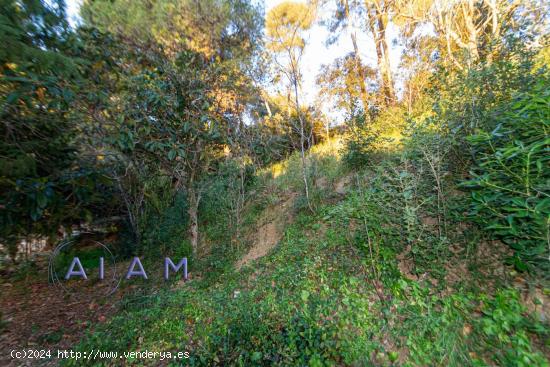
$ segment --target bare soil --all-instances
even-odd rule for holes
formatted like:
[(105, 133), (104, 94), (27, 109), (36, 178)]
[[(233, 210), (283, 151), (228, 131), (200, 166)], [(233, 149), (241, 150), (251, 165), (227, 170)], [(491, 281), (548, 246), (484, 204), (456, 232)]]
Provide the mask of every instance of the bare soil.
[[(57, 365), (57, 350), (68, 349), (79, 341), (86, 331), (93, 325), (104, 322), (117, 312), (119, 301), (132, 287), (123, 287), (110, 296), (106, 296), (111, 286), (108, 282), (77, 281), (69, 294), (58, 287), (48, 282), (48, 272), (47, 267), (37, 269), (35, 274), (23, 279), (6, 278), (0, 284), (0, 308), (1, 314), (0, 337), (0, 366)], [(36, 350), (49, 349), (52, 353), (52, 360), (11, 359), (10, 350), (22, 350), (23, 348)]]
[(266, 208), (262, 214), (259, 221), (261, 224), (256, 233), (251, 234), (253, 244), (246, 255), (236, 263), (236, 268), (239, 269), (253, 261), (266, 255), (276, 246), (282, 237), (285, 226), (292, 221), (293, 215), (293, 204), (297, 195), (293, 192), (280, 203)]

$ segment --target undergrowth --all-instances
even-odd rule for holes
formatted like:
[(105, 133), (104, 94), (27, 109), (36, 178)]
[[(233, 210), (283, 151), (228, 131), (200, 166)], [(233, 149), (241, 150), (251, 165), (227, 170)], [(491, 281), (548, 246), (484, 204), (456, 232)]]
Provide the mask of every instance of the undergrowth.
[[(453, 271), (453, 251), (471, 252), (477, 229), (460, 230), (457, 208), (462, 208), (461, 196), (438, 203), (432, 171), (408, 150), (408, 154), (395, 154), (371, 167), (350, 175), (346, 196), (318, 195), (315, 215), (296, 205), (294, 221), (287, 227), (279, 244), (270, 254), (237, 271), (231, 265), (237, 256), (227, 253), (229, 244), (212, 251), (208, 261), (196, 265), (195, 271), (201, 275), (184, 284), (170, 284), (129, 304), (107, 324), (100, 326), (79, 344), (78, 349), (173, 351), (189, 351), (190, 358), (172, 365), (218, 366), (331, 366), (335, 365), (374, 366), (419, 366), (430, 365), (453, 366), (548, 366), (548, 328), (537, 314), (527, 311), (517, 290), (509, 284), (489, 282), (487, 273), (464, 272), (465, 282), (448, 282), (448, 273)], [(243, 230), (253, 230), (258, 216), (271, 203), (270, 196), (278, 197), (299, 188), (298, 167), (292, 168), (292, 157), (277, 175), (272, 174), (280, 168), (262, 173), (256, 185), (255, 204), (249, 204)], [(317, 188), (320, 192), (330, 192), (346, 170), (340, 166), (337, 149), (317, 156), (317, 180), (327, 171), (326, 186)], [(127, 364), (146, 365), (155, 362), (135, 359)], [(452, 179), (441, 180), (441, 190), (447, 190)], [(212, 274), (212, 261), (221, 263)], [(105, 366), (115, 361), (101, 361)]]

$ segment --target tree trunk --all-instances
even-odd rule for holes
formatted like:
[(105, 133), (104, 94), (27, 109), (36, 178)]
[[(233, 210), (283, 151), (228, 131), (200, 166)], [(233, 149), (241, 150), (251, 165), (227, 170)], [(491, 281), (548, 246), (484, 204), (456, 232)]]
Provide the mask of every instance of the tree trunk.
[(294, 88), (296, 106), (298, 118), (300, 122), (300, 144), (301, 152), (302, 172), (302, 176), (304, 183), (306, 199), (309, 209), (313, 211), (310, 201), (309, 194), (309, 190), (307, 176), (307, 169), (305, 155), (305, 134), (304, 123), (301, 112), (299, 102), (297, 80), (297, 76), (298, 74), (296, 70), (294, 70), (293, 84)]
[(368, 95), (366, 87), (364, 71), (360, 58), (357, 42), (356, 35), (353, 24), (353, 21), (351, 16), (348, 1), (349, 0), (345, 0), (344, 7), (345, 5), (345, 13), (348, 20), (348, 29), (350, 32), (352, 42), (354, 50), (354, 58), (356, 70), (357, 74), (358, 74), (361, 98), (365, 115), (365, 116), (369, 116), (368, 113), (369, 108), (368, 103)]
[(266, 93), (262, 91), (261, 94), (261, 98), (262, 98), (267, 111), (269, 117), (272, 117), (272, 112), (269, 104), (268, 99), (267, 93)]
[(368, 9), (368, 24), (374, 40), (377, 57), (377, 63), (380, 74), (381, 86), (384, 97), (384, 104), (387, 106), (393, 104), (396, 100), (393, 83), (393, 79), (389, 57), (389, 48), (386, 39), (386, 22), (383, 18), (388, 16), (383, 10), (378, 9), (378, 5), (374, 5)]
[(145, 196), (145, 189), (139, 185), (138, 190), (140, 190), (136, 193), (132, 193), (124, 188), (121, 177), (117, 175), (115, 178), (119, 188), (121, 197), (122, 197), (126, 207), (128, 218), (136, 243), (138, 248), (141, 243), (141, 232), (139, 226), (139, 220), (142, 212), (144, 196)]
[(462, 12), (467, 30), (468, 36), (467, 48), (469, 55), (469, 66), (473, 65), (473, 64), (479, 60), (478, 43), (478, 31), (476, 27), (474, 18), (475, 14), (475, 5), (473, 0), (469, 0), (467, 3), (468, 5), (468, 9), (466, 9), (466, 4), (462, 4)]
[(189, 237), (192, 248), (193, 254), (196, 255), (198, 247), (199, 234), (198, 221), (198, 208), (200, 197), (194, 188), (188, 188), (188, 199), (189, 207), (188, 205), (189, 227), (188, 229), (189, 233)]
[(389, 49), (386, 38), (386, 23), (382, 17), (382, 15), (379, 15), (379, 22), (378, 20), (379, 27), (380, 41), (382, 48), (383, 52), (382, 67), (381, 69), (383, 73), (385, 81), (386, 96), (387, 104), (391, 105), (395, 103), (396, 99), (394, 87), (393, 75), (391, 69), (389, 54)]

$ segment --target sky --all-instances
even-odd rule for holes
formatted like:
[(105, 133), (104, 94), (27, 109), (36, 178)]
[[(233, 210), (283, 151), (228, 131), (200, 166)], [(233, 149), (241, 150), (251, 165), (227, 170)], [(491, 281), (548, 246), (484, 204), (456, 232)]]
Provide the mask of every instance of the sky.
[[(327, 47), (325, 43), (329, 35), (328, 29), (322, 25), (316, 24), (307, 32), (306, 38), (307, 42), (304, 54), (302, 58), (302, 70), (304, 78), (302, 87), (304, 95), (302, 98), (308, 103), (313, 103), (318, 93), (319, 89), (315, 81), (323, 64), (332, 64), (335, 59), (344, 56), (353, 50), (350, 35), (342, 30), (337, 42)], [(364, 63), (372, 67), (376, 66), (376, 54), (373, 40), (362, 29), (356, 29), (357, 37), (361, 58)], [(397, 37), (397, 30), (390, 25), (387, 32), (388, 42), (390, 46), (390, 63), (395, 76), (398, 74), (399, 59), (403, 48), (393, 42)], [(83, 0), (66, 0), (67, 12), (71, 25), (76, 26), (79, 20), (79, 9)], [(273, 8), (286, 0), (265, 0), (265, 12), (266, 14)], [(324, 106), (323, 110), (328, 115), (338, 119), (341, 118), (340, 114), (331, 111), (329, 106)], [(321, 10), (320, 17), (327, 19), (331, 12), (330, 7)], [(396, 89), (400, 89), (399, 82)]]
[(69, 22), (74, 28), (78, 23), (79, 19), (79, 9), (81, 5), (83, 0), (66, 0), (66, 9)]
[[(337, 42), (328, 47), (324, 44), (329, 36), (329, 30), (324, 26), (317, 24), (309, 30), (307, 37), (307, 43), (303, 57), (304, 91), (307, 95), (306, 100), (311, 102), (317, 93), (318, 89), (316, 85), (315, 80), (323, 64), (331, 64), (336, 58), (340, 58), (353, 51), (353, 46), (351, 40), (350, 34), (340, 29), (341, 33), (338, 38)], [(374, 41), (362, 29), (356, 29), (357, 41), (359, 46), (360, 56), (363, 62), (372, 67), (376, 66), (376, 57)], [(389, 27), (387, 34), (388, 40), (390, 47), (390, 63), (393, 71), (397, 74), (400, 56), (402, 49), (401, 47), (392, 45), (393, 40), (397, 38), (397, 30), (393, 27)], [(267, 13), (271, 9), (286, 0), (265, 0), (265, 12)], [(322, 10), (319, 16), (326, 19), (334, 9), (327, 8)]]

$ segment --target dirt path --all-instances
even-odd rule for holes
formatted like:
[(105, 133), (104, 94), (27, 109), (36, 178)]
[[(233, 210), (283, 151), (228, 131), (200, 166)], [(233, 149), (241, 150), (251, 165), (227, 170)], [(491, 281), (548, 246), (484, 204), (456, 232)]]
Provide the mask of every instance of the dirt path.
[(293, 220), (293, 205), (297, 194), (292, 192), (284, 201), (279, 204), (266, 208), (263, 213), (260, 220), (263, 223), (258, 229), (256, 233), (252, 233), (253, 244), (248, 253), (236, 263), (236, 268), (239, 269), (253, 261), (266, 255), (275, 247), (282, 237), (286, 225)]
[[(293, 208), (294, 200), (299, 194), (295, 193), (288, 194), (284, 200), (278, 204), (269, 207), (265, 209), (259, 221), (261, 224), (256, 232), (251, 235), (253, 244), (246, 255), (236, 263), (237, 270), (253, 261), (266, 255), (278, 244), (283, 234), (285, 226), (291, 222), (293, 217)], [(335, 192), (341, 195), (345, 195), (352, 180), (352, 175), (346, 175), (336, 182), (334, 189)], [(327, 183), (326, 178), (322, 177), (314, 184), (320, 187), (326, 187)]]

